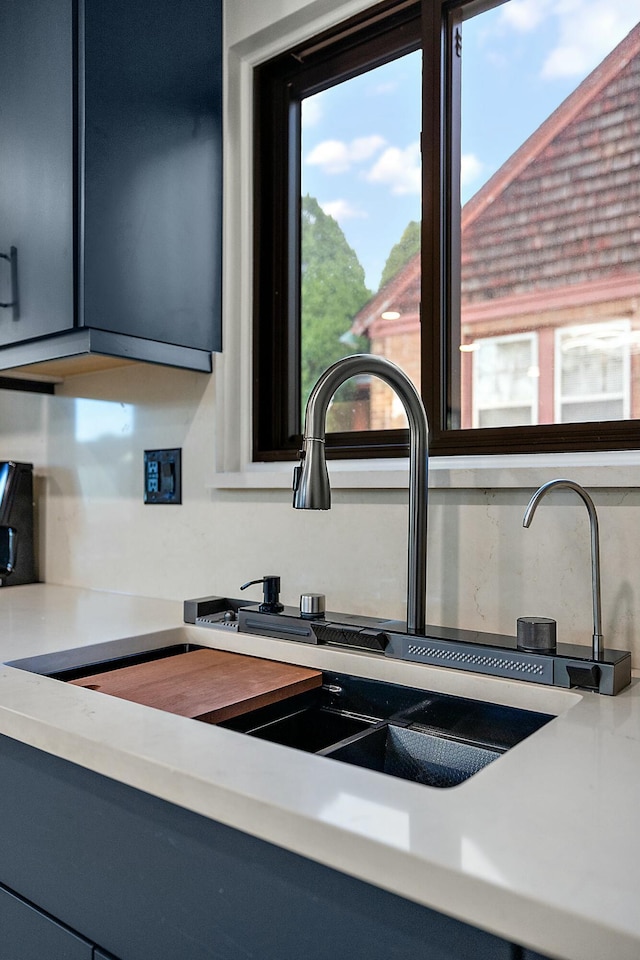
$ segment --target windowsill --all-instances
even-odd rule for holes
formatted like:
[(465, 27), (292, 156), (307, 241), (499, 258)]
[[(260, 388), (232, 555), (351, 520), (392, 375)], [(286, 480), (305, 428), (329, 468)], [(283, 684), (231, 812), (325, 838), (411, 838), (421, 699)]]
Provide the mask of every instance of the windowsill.
[[(534, 454), (530, 455), (449, 457), (431, 458), (429, 465), (429, 487), (437, 489), (514, 488), (534, 487), (556, 477), (567, 476), (587, 487), (613, 488), (638, 487), (640, 478), (640, 450), (593, 453)], [(332, 488), (361, 490), (404, 489), (408, 488), (408, 458), (393, 460), (352, 460), (330, 461), (328, 465)], [(243, 472), (218, 472), (208, 486), (215, 489), (241, 490), (291, 489), (294, 461), (274, 463), (251, 463)]]

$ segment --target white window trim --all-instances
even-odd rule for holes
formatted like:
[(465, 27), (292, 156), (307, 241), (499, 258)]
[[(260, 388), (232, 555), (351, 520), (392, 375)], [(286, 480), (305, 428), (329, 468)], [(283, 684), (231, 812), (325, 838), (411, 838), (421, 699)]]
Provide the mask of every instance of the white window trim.
[[(253, 194), (252, 156), (253, 138), (252, 103), (252, 72), (255, 66), (372, 5), (370, 0), (264, 0), (259, 6), (249, 0), (236, 0), (225, 6), (224, 108), (223, 353), (214, 357), (215, 422), (215, 465), (209, 488), (221, 490), (290, 490), (293, 463), (252, 463), (252, 266), (253, 224), (251, 201)], [(554, 476), (567, 475), (589, 487), (637, 487), (640, 451), (433, 458), (430, 463), (430, 487), (435, 488), (534, 488)], [(408, 460), (333, 460), (328, 467), (335, 490), (404, 489), (408, 486)]]
[[(434, 489), (534, 489), (550, 479), (567, 476), (589, 488), (618, 488), (637, 487), (640, 474), (640, 450), (550, 454), (526, 454), (498, 456), (441, 457), (432, 458), (429, 464), (429, 488)], [(334, 490), (403, 490), (408, 488), (408, 459), (386, 460), (329, 461), (330, 484)], [(241, 471), (216, 472), (208, 485), (212, 490), (274, 490), (291, 491), (294, 462), (277, 463), (250, 463)]]

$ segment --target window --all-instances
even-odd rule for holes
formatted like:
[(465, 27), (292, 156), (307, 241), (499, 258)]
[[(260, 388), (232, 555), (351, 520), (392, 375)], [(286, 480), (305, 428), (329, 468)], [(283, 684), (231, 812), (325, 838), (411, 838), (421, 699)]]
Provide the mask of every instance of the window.
[[(393, 309), (374, 319), (377, 351), (382, 353), (380, 324), (388, 323), (393, 337), (389, 348), (420, 388), (419, 283), (421, 166), (419, 146), (421, 125), (420, 110), (421, 52), (409, 52), (301, 100), (301, 158), (300, 353), (302, 410), (316, 380), (331, 362), (350, 353), (371, 349), (371, 331), (365, 318), (375, 290), (393, 297)], [(332, 406), (327, 427), (343, 431), (383, 429), (406, 425), (404, 409), (389, 387), (374, 378), (363, 378), (357, 383), (345, 384)], [(394, 283), (401, 267), (410, 259), (416, 264), (412, 289), (400, 300)]]
[(473, 345), (473, 405), (472, 426), (477, 427), (495, 427), (538, 423), (538, 382), (539, 372), (537, 354), (537, 340), (534, 334), (518, 334), (510, 336), (490, 338), (476, 341)]
[[(387, 2), (335, 33), (328, 34), (257, 69), (255, 80), (255, 156), (256, 266), (254, 344), (254, 455), (256, 459), (289, 459), (299, 449), (303, 404), (320, 371), (340, 356), (356, 351), (384, 351), (370, 340), (362, 314), (374, 288), (379, 287), (393, 243), (388, 242), (389, 223), (393, 222), (398, 247), (403, 239), (414, 255), (420, 246), (420, 153), (422, 53), (420, 3)], [(365, 447), (380, 453), (406, 453), (407, 445), (404, 412), (398, 417), (390, 388), (366, 378), (346, 384), (330, 409), (328, 443), (346, 456), (362, 456)], [(386, 193), (382, 202), (364, 207), (360, 197), (322, 194), (322, 171), (337, 184), (342, 168), (350, 166), (357, 182), (378, 165), (377, 177), (388, 177), (393, 163), (405, 173), (411, 190), (397, 196), (393, 209)], [(352, 226), (369, 236), (367, 269), (363, 268), (341, 227), (346, 204), (353, 211)], [(313, 121), (321, 109), (334, 116), (334, 125), (322, 139), (314, 138)], [(355, 117), (365, 97), (375, 125), (359, 129)], [(416, 378), (420, 370), (420, 335), (412, 331), (411, 351)], [(386, 150), (390, 137), (401, 136), (401, 156)], [(415, 297), (407, 298), (414, 323), (419, 320)], [(379, 97), (386, 90), (383, 123), (380, 127)], [(394, 117), (402, 120), (402, 130), (391, 126)], [(412, 289), (420, 293), (420, 273)]]
[[(299, 448), (304, 401), (321, 370), (346, 352), (369, 351), (398, 362), (421, 390), (429, 416), (433, 454), (629, 448), (640, 446), (640, 368), (637, 331), (640, 327), (640, 164), (640, 4), (625, 4), (613, 23), (606, 0), (583, 0), (544, 9), (529, 0), (388, 0), (258, 68), (255, 73), (255, 195), (254, 456), (257, 460), (290, 459)], [(329, 413), (327, 446), (335, 456), (402, 456), (408, 450), (404, 416), (389, 388), (372, 378), (346, 383)], [(378, 191), (376, 204), (364, 199), (364, 188)]]
[(624, 321), (604, 323), (558, 329), (556, 336), (556, 420), (560, 422), (620, 420), (630, 417), (630, 324)]

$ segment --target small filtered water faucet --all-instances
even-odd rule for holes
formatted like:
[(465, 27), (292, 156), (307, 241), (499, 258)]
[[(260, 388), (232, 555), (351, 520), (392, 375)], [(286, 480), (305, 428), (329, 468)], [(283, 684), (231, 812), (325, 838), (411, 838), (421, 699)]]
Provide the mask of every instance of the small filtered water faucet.
[(557, 479), (548, 482), (541, 486), (533, 495), (526, 509), (522, 525), (528, 529), (538, 504), (551, 489), (566, 488), (573, 490), (580, 496), (588, 510), (590, 522), (591, 549), (593, 622), (592, 655), (594, 661), (602, 660), (603, 650), (603, 642), (601, 616), (600, 561), (599, 550), (599, 526), (595, 506), (591, 498), (581, 485), (574, 481), (566, 479)]
[(421, 398), (413, 384), (399, 367), (382, 357), (361, 354), (343, 358), (332, 365), (319, 378), (310, 395), (306, 409), (303, 443), (299, 465), (294, 469), (293, 504), (296, 509), (331, 509), (331, 494), (325, 454), (326, 413), (330, 402), (338, 388), (347, 380), (356, 375), (368, 374), (378, 377), (392, 387), (403, 404), (408, 419), (410, 435), (409, 521), (408, 546), (407, 632), (411, 634), (424, 634), (426, 624), (426, 566), (428, 487), (428, 453), (429, 433), (427, 417)]

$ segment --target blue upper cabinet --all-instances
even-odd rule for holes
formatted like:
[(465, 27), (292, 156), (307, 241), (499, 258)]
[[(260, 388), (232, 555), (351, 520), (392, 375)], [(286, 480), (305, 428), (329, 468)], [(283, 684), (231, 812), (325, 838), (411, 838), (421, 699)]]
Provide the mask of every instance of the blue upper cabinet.
[[(73, 95), (74, 73), (72, 4), (66, 0), (0, 0), (0, 219), (0, 302), (18, 305), (0, 308), (0, 345), (68, 329), (74, 325), (74, 99)], [(7, 257), (13, 248), (16, 264), (15, 276)]]
[(211, 369), (211, 351), (221, 350), (222, 66), (221, 0), (11, 0), (0, 0), (0, 304), (0, 369), (92, 353), (163, 363), (206, 371)]

